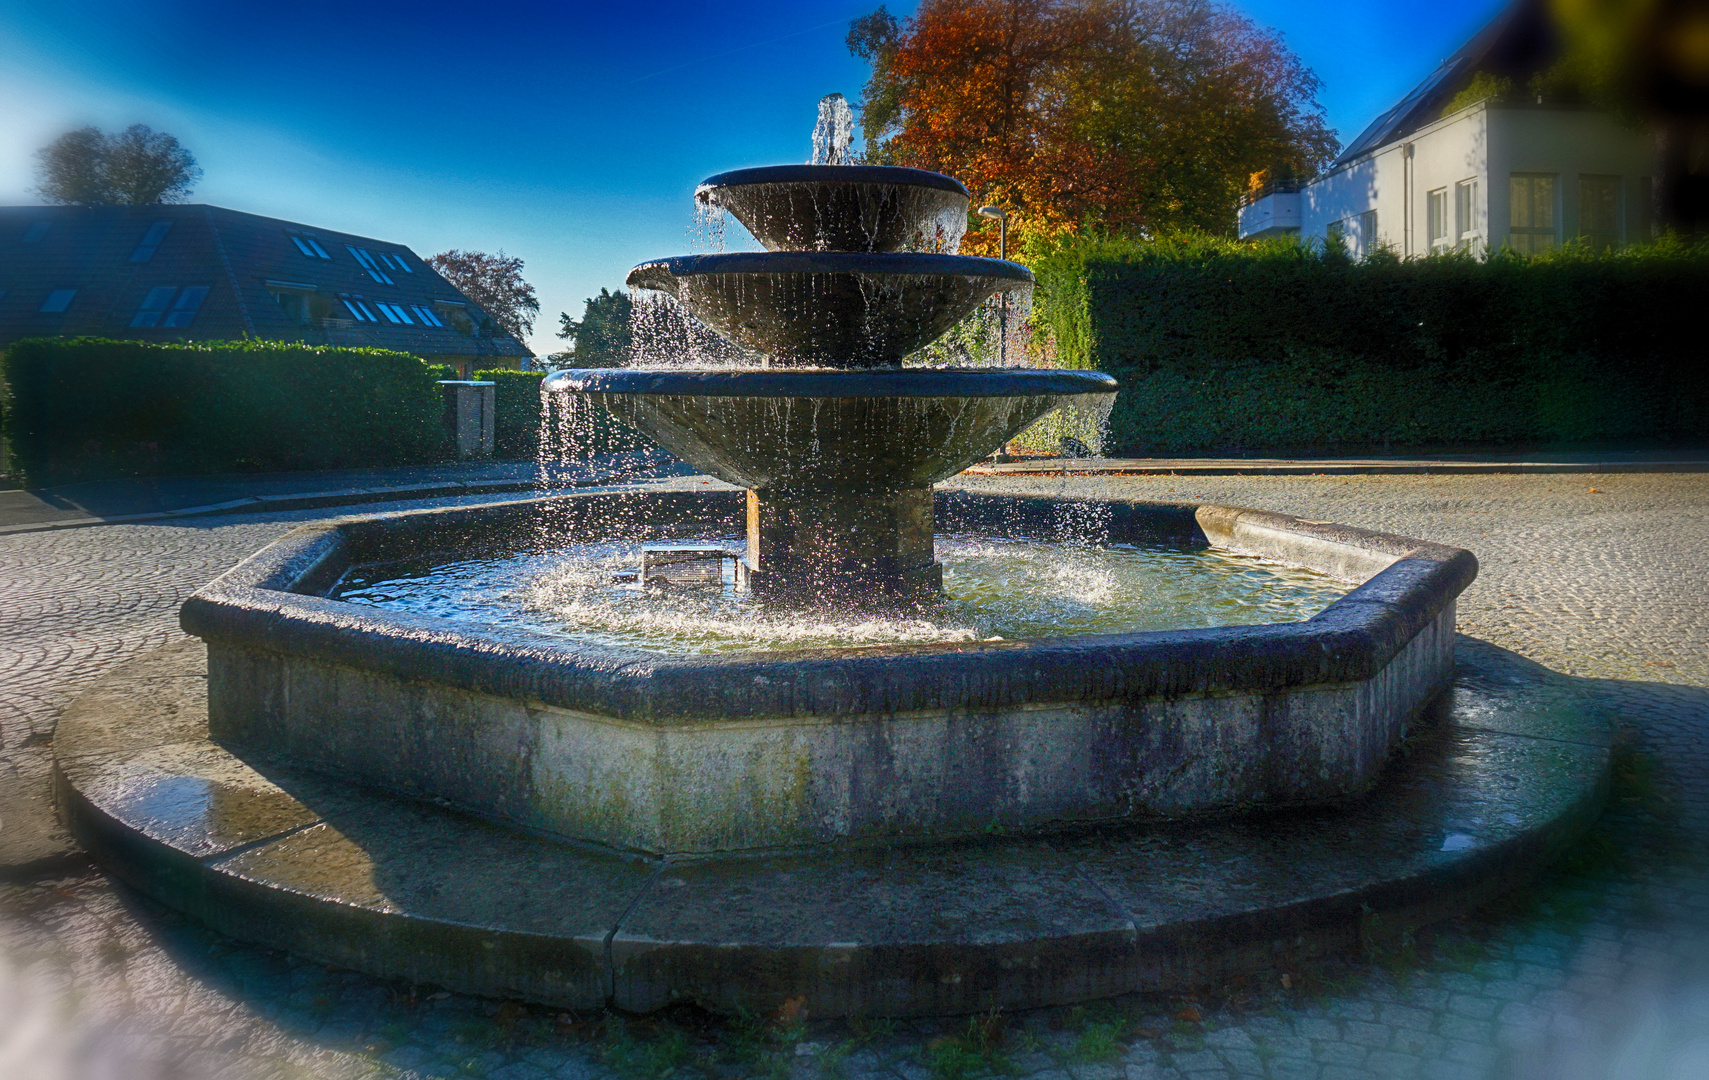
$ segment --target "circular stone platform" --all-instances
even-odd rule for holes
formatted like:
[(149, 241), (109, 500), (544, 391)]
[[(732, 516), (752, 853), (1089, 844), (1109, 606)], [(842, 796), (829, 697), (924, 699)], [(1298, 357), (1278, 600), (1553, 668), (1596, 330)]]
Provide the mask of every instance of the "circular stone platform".
[(1569, 680), (1479, 641), (1460, 639), (1456, 680), (1370, 795), (1338, 806), (1182, 824), (1111, 826), (938, 845), (822, 849), (761, 856), (634, 857), (496, 827), (435, 805), (389, 797), (249, 754), (241, 759), (207, 737), (205, 649), (192, 639), (148, 655), (106, 676), (69, 706), (55, 733), (55, 782), (62, 812), (78, 838), (105, 867), (136, 888), (231, 935), (377, 975), (574, 1008), (609, 1006), (645, 1012), (685, 999), (719, 1010), (768, 1009), (800, 997), (812, 1016), (944, 1014), (1068, 1003), (1133, 991), (1174, 988), (1352, 949), (1467, 909), (1535, 874), (1596, 818), (1606, 797), (1610, 732)]

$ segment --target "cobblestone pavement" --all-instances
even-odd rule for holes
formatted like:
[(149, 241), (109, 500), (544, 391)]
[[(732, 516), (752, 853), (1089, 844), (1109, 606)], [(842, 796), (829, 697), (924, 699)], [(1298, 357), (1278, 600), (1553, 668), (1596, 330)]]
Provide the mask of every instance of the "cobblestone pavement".
[[(797, 1015), (719, 1019), (684, 1010), (661, 1017), (578, 1016), (382, 982), (231, 942), (136, 897), (76, 858), (44, 861), (0, 884), (0, 1077), (401, 1076), (574, 1077), (765, 1076), (795, 1080), (967, 1080), (986, 1075), (1081, 1080), (1254, 1076), (1331, 1080), (1345, 1076), (1709, 1078), (1709, 512), (1709, 476), (1605, 476), (1007, 479), (968, 486), (1200, 499), (1255, 506), (1459, 544), (1479, 553), (1483, 574), (1460, 603), (1461, 629), (1579, 679), (1617, 715), (1627, 734), (1611, 813), (1548, 882), (1387, 953), (1203, 989), (1199, 994), (1133, 998), (1083, 1008), (936, 1022), (818, 1024)], [(0, 791), (17, 800), (41, 791), (56, 712), (105, 667), (176, 638), (176, 606), (196, 586), (314, 512), (0, 536)]]

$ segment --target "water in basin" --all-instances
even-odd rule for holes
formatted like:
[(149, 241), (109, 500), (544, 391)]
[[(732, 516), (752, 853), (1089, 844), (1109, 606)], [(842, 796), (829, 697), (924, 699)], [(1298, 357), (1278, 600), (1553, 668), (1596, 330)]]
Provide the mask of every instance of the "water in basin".
[[(402, 561), (353, 568), (334, 588), (334, 598), (473, 624), (519, 627), (584, 643), (635, 647), (670, 655), (1046, 638), (1308, 620), (1352, 587), (1309, 571), (1206, 549), (1045, 541), (939, 534), (935, 551), (943, 567), (944, 597), (907, 615), (812, 613), (766, 602), (736, 588), (733, 560), (726, 560), (718, 584), (643, 589), (629, 581), (641, 561), (641, 544), (624, 540), (572, 544), (548, 551)], [(741, 550), (739, 538), (718, 538), (728, 549)]]

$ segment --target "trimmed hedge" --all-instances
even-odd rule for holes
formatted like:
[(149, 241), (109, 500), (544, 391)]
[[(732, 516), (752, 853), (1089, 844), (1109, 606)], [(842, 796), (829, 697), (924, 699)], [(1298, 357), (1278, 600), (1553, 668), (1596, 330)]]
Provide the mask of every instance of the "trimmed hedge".
[(11, 346), (0, 361), (0, 371), (11, 397), (4, 417), (16, 475), (30, 486), (114, 477), (238, 471), (280, 471), (416, 464), (448, 458), (453, 450), (442, 422), (442, 395), (430, 370), (417, 357), (397, 352), (256, 341), (175, 345), (82, 338), (25, 340)]
[(1458, 254), (1404, 261), (1387, 254), (1356, 262), (1339, 252), (1282, 241), (1248, 245), (1204, 236), (1153, 242), (1094, 242), (1058, 250), (1034, 263), (1040, 286), (1034, 325), (1052, 335), (1060, 364), (1105, 370), (1122, 381), (1106, 451), (1113, 454), (1218, 452), (1321, 453), (1372, 449), (1709, 437), (1709, 371), (1700, 309), (1709, 293), (1709, 246), (1665, 241), (1604, 255), (1573, 247), (1530, 259), (1503, 252), (1482, 260)]

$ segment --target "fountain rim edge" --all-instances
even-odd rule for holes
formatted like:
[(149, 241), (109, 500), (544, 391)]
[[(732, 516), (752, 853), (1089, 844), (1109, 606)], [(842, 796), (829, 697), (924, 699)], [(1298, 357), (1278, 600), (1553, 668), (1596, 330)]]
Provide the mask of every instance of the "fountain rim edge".
[(992, 368), (896, 368), (830, 369), (774, 368), (726, 370), (713, 369), (571, 368), (550, 371), (542, 380), (541, 393), (615, 394), (656, 396), (884, 399), (888, 398), (1003, 398), (1041, 396), (1072, 397), (1115, 394), (1120, 388), (1115, 378), (1103, 372), (1079, 369)]
[(721, 189), (752, 186), (823, 183), (836, 184), (864, 183), (931, 188), (966, 197), (971, 204), (972, 195), (963, 183), (946, 174), (907, 166), (783, 164), (727, 170), (705, 178), (695, 188), (695, 198), (707, 202), (711, 192)]
[(656, 288), (637, 281), (660, 271), (672, 279), (731, 274), (767, 275), (788, 274), (862, 274), (885, 277), (957, 276), (975, 278), (994, 278), (1020, 285), (1036, 285), (1036, 279), (1031, 269), (1015, 261), (968, 255), (915, 252), (865, 252), (765, 251), (671, 256), (648, 260), (631, 268), (624, 282), (631, 287)]

